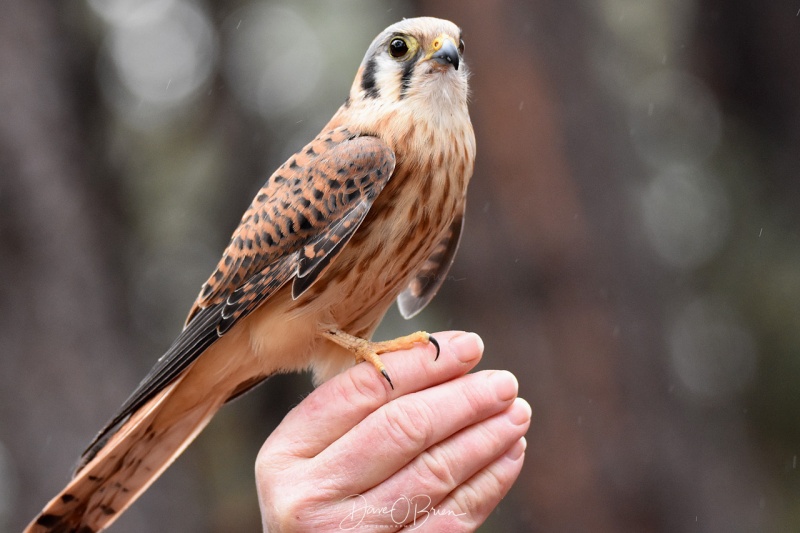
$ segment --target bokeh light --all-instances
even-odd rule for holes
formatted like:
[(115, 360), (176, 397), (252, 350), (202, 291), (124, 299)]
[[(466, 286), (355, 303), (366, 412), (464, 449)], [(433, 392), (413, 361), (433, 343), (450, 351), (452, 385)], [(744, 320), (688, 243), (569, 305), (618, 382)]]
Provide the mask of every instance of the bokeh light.
[(181, 0), (173, 0), (162, 2), (151, 2), (139, 9), (118, 1), (119, 9), (108, 15), (109, 9), (102, 11), (108, 24), (103, 60), (98, 67), (104, 93), (115, 111), (133, 125), (144, 126), (161, 123), (190, 101), (208, 81), (214, 71), (217, 49), (217, 38), (206, 13), (196, 4)]
[(656, 169), (681, 165), (696, 165), (702, 163), (719, 144), (722, 119), (715, 98), (703, 83), (686, 72), (664, 69), (648, 77), (634, 90), (630, 114), (630, 135), (640, 157)]
[(140, 24), (163, 17), (164, 13), (172, 7), (177, 0), (87, 0), (87, 3), (94, 13), (100, 17), (106, 24), (119, 26), (133, 24)]
[(660, 258), (668, 265), (679, 268), (696, 268), (711, 259), (722, 247), (729, 232), (730, 218), (730, 203), (727, 195), (721, 184), (714, 176), (689, 169), (683, 170), (674, 169), (655, 176), (641, 195), (640, 207), (644, 230), (650, 244)]
[(715, 299), (698, 298), (687, 305), (678, 312), (669, 334), (669, 345), (673, 370), (686, 390), (695, 395), (719, 402), (730, 400), (732, 395), (742, 392), (753, 379), (757, 365), (757, 352), (754, 340), (747, 327), (728, 304)]
[(289, 114), (308, 99), (314, 92), (321, 76), (323, 47), (311, 25), (291, 5), (271, 5), (255, 1), (235, 11), (224, 21), (223, 30), (227, 44), (223, 72), (233, 92), (245, 107), (265, 118)]

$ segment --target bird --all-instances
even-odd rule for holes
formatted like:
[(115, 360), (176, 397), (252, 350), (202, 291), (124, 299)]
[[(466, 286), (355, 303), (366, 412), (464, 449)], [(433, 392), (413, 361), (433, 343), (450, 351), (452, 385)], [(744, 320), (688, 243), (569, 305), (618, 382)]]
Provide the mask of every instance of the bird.
[(27, 525), (26, 533), (94, 533), (108, 528), (193, 440), (222, 406), (277, 373), (311, 370), (316, 385), (358, 362), (369, 361), (392, 389), (394, 384), (379, 356), (420, 344), (440, 350), (434, 337), (422, 330), (390, 341), (371, 341), (374, 331), (395, 299), (404, 318), (415, 316), (430, 302), (445, 280), (461, 239), (468, 185), (473, 172), (476, 144), (468, 109), (469, 91), (461, 28), (449, 21), (431, 17), (403, 19), (382, 31), (368, 47), (346, 99), (316, 138), (289, 158), (268, 179), (245, 212), (215, 270), (201, 288), (180, 334), (82, 455), (71, 482)]

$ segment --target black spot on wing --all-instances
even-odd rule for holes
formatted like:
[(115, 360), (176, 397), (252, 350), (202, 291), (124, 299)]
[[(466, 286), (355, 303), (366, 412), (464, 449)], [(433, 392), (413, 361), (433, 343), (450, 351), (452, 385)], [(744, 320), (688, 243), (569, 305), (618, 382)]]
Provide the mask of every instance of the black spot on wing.
[(42, 514), (36, 519), (36, 524), (45, 527), (53, 527), (59, 524), (62, 517), (58, 515), (48, 514)]
[(336, 223), (330, 230), (313, 241), (307, 247), (309, 255), (301, 260), (298, 271), (298, 276), (294, 280), (292, 286), (292, 296), (296, 299), (312, 285), (330, 262), (347, 243), (353, 235), (365, 217), (371, 204), (371, 200), (359, 203)]
[(365, 92), (367, 97), (372, 98), (379, 98), (380, 92), (377, 86), (376, 73), (378, 65), (374, 57), (367, 62), (362, 73), (361, 87)]
[(330, 201), (326, 208), (330, 212), (331, 224), (304, 244), (297, 267), (297, 275), (292, 284), (292, 294), (295, 299), (306, 291), (321, 275), (333, 259), (347, 243), (361, 224), (375, 199), (391, 177), (395, 163), (394, 153), (380, 140), (366, 136), (342, 145), (341, 152), (331, 156), (334, 164), (321, 173), (328, 176)]
[(216, 330), (219, 336), (224, 334), (238, 321), (249, 314), (290, 280), (294, 274), (295, 268), (295, 256), (283, 256), (283, 258), (252, 277), (243, 285), (228, 296), (221, 310), (219, 320), (216, 326)]

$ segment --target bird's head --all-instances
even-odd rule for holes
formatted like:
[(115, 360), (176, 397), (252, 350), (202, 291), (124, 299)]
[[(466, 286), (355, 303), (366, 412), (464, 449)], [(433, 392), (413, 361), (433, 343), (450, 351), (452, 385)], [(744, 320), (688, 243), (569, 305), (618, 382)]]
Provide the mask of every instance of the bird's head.
[(374, 109), (374, 103), (396, 109), (406, 103), (429, 105), (440, 113), (448, 114), (466, 109), (468, 94), (468, 70), (463, 58), (464, 46), (460, 28), (450, 21), (429, 17), (422, 17), (403, 20), (390, 26), (375, 38), (366, 53), (350, 92), (348, 102), (364, 102)]

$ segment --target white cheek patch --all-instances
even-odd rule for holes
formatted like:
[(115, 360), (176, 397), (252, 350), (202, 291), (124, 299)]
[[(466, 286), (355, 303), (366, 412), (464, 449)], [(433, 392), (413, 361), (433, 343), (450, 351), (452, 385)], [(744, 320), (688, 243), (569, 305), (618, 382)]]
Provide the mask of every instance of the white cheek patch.
[(379, 54), (376, 59), (377, 68), (375, 74), (376, 84), (380, 91), (380, 97), (392, 101), (399, 99), (401, 88), (400, 82), (401, 72), (401, 63), (392, 59), (384, 54)]

